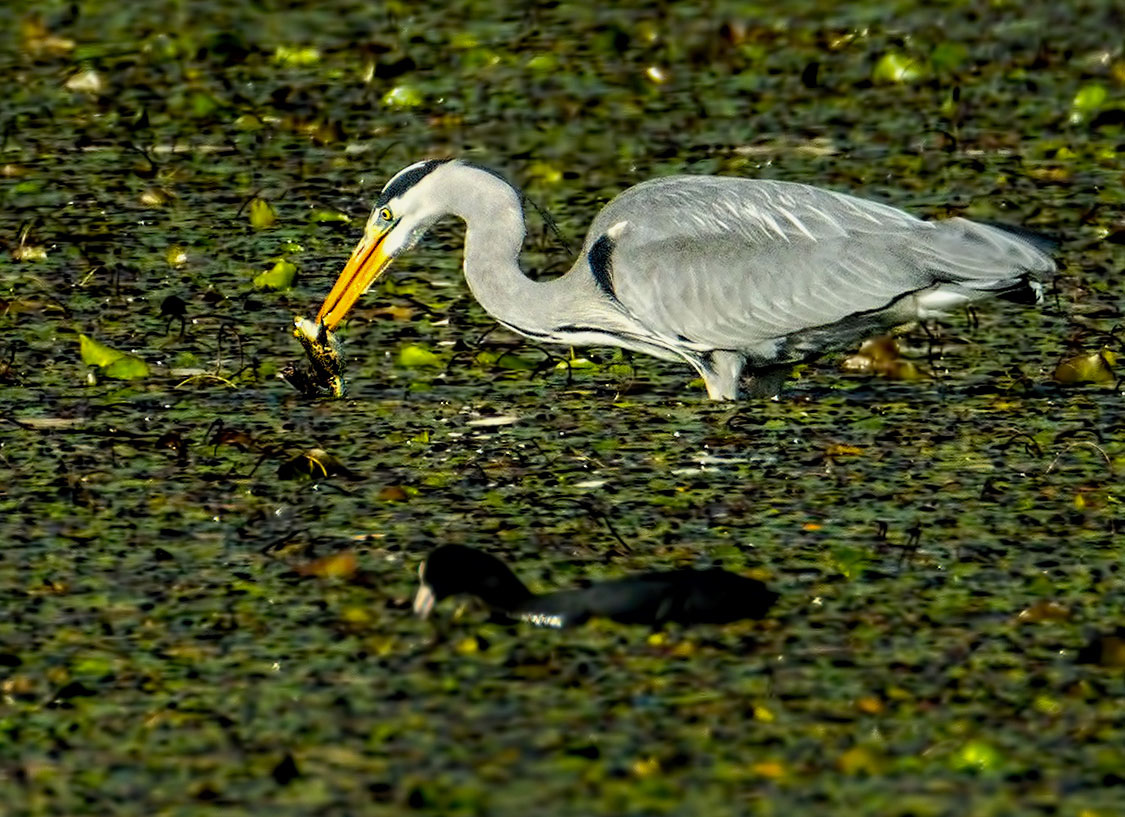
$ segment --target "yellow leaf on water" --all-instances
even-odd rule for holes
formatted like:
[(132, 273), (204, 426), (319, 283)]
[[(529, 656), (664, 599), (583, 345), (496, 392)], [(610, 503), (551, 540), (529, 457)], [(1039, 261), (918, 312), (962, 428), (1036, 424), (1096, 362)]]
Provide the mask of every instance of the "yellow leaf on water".
[(254, 198), (249, 205), (249, 219), (252, 226), (257, 229), (262, 229), (271, 227), (277, 222), (277, 215), (275, 210), (271, 204), (266, 200), (261, 198)]
[(179, 245), (170, 245), (165, 252), (165, 257), (167, 262), (170, 266), (177, 267), (181, 266), (187, 263), (188, 257), (185, 248)]
[(479, 643), (475, 637), (470, 636), (459, 642), (455, 647), (456, 652), (464, 655), (477, 653), (479, 650)]
[(685, 658), (696, 654), (696, 646), (694, 642), (690, 641), (682, 641), (674, 646), (671, 651), (673, 656)]
[(14, 418), (19, 425), (35, 429), (45, 429), (70, 428), (82, 425), (86, 421), (81, 418), (61, 417), (18, 417)]
[(20, 33), (24, 50), (32, 55), (39, 56), (43, 55), (56, 57), (65, 55), (74, 49), (76, 44), (73, 40), (53, 34), (49, 31), (43, 18), (40, 14), (36, 13), (22, 20), (20, 26)]
[(372, 309), (370, 315), (378, 317), (386, 317), (396, 321), (408, 321), (412, 318), (416, 311), (414, 308), (406, 306), (395, 305)]
[(893, 380), (920, 380), (924, 375), (912, 361), (902, 358), (897, 342), (892, 336), (883, 335), (866, 340), (855, 355), (847, 357), (840, 366), (847, 371), (878, 374)]
[(97, 95), (103, 92), (105, 88), (105, 84), (100, 74), (93, 69), (88, 69), (78, 72), (72, 75), (65, 81), (64, 86), (69, 90), (93, 95)]
[(837, 759), (837, 766), (842, 773), (851, 775), (860, 774), (876, 774), (879, 770), (879, 764), (875, 755), (866, 748), (859, 746), (854, 746), (842, 753)]
[(15, 260), (20, 261), (37, 261), (44, 260), (47, 256), (46, 248), (40, 245), (25, 244), (21, 244), (12, 250), (12, 255)]
[(1111, 383), (1116, 381), (1116, 376), (1112, 368), (1116, 361), (1116, 354), (1110, 349), (1103, 349), (1096, 352), (1073, 356), (1060, 362), (1053, 373), (1053, 377), (1057, 382), (1066, 384), (1085, 383)]
[(341, 614), (342, 621), (352, 625), (362, 625), (368, 623), (372, 617), (366, 608), (356, 606), (352, 606), (344, 609)]
[(156, 187), (146, 189), (141, 193), (139, 199), (142, 204), (149, 207), (158, 207), (166, 205), (175, 198), (174, 194), (164, 188)]
[(1021, 611), (1017, 617), (1019, 621), (1031, 623), (1046, 621), (1056, 621), (1069, 619), (1071, 614), (1068, 608), (1055, 601), (1044, 600), (1036, 603)]
[(283, 479), (303, 479), (310, 478), (315, 480), (338, 475), (349, 477), (355, 476), (337, 457), (322, 449), (312, 448), (300, 452), (282, 462), (278, 469), (278, 476)]
[(775, 780), (783, 778), (786, 774), (786, 770), (783, 764), (778, 761), (761, 761), (751, 765), (751, 771), (760, 776)]
[(309, 575), (327, 578), (350, 578), (358, 571), (358, 559), (352, 551), (344, 551), (316, 559), (298, 568), (298, 572), (304, 575)]
[(409, 494), (401, 485), (388, 485), (381, 488), (376, 497), (382, 501), (393, 502), (399, 502), (408, 499)]
[(882, 701), (874, 696), (865, 696), (860, 698), (856, 702), (857, 708), (864, 713), (873, 715), (880, 714), (884, 708)]

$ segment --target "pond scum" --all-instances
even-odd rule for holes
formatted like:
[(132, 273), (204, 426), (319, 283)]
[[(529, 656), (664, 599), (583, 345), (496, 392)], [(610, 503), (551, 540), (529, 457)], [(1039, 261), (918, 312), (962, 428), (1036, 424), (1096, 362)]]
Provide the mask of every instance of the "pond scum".
[[(493, 815), (1118, 815), (1125, 800), (1123, 525), (1122, 263), (1125, 76), (1119, 2), (884, 3), (534, 4), (355, 2), (237, 4), (46, 2), (1, 7), (0, 290), (0, 795), (4, 815), (374, 814)], [(293, 315), (309, 315), (341, 269), (387, 176), (421, 158), (452, 156), (497, 169), (523, 189), (529, 224), (521, 265), (542, 280), (568, 269), (586, 224), (618, 192), (642, 180), (684, 172), (798, 181), (873, 199), (922, 216), (1017, 224), (1058, 238), (1060, 271), (1037, 310), (996, 301), (802, 367), (780, 399), (710, 405), (684, 366), (600, 346), (571, 351), (511, 335), (481, 310), (462, 281), (460, 225), (443, 223), (359, 302), (339, 330), (342, 358), (315, 326), (301, 335), (327, 364), (306, 379), (348, 375), (345, 398), (305, 394), (278, 380), (296, 348)], [(720, 624), (634, 625), (596, 616), (579, 627), (533, 627), (459, 596), (423, 620), (411, 614), (422, 560), (442, 544), (477, 548), (507, 563), (535, 598), (579, 597), (629, 575), (719, 567), (779, 594), (763, 615)]]

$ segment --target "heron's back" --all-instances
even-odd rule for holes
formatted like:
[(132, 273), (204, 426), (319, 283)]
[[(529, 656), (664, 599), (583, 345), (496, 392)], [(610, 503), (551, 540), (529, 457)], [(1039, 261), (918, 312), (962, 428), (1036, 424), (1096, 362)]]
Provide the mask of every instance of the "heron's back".
[(958, 218), (927, 222), (890, 206), (806, 185), (780, 181), (675, 175), (639, 184), (616, 197), (596, 218), (587, 239), (587, 253), (603, 235), (612, 239), (611, 288), (622, 307), (657, 334), (700, 348), (753, 350), (768, 357), (770, 347), (794, 335), (889, 309), (887, 318), (899, 322), (928, 314), (906, 315), (901, 300), (917, 293), (917, 310), (937, 313), (961, 303), (1027, 285), (1028, 275), (1053, 272), (1052, 259), (1025, 239), (993, 227)]

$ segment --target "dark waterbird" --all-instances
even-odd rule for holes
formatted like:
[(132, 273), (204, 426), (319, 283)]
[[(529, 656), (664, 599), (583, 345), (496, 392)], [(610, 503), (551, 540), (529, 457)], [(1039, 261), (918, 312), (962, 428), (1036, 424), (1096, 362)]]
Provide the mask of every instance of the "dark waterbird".
[(414, 600), (414, 612), (425, 619), (436, 603), (447, 597), (462, 594), (476, 596), (494, 610), (536, 625), (558, 628), (577, 625), (597, 616), (623, 623), (657, 626), (672, 622), (683, 624), (718, 624), (764, 616), (779, 595), (759, 581), (718, 569), (697, 570), (691, 569), (643, 573), (594, 584), (583, 588), (538, 595), (531, 592), (502, 561), (491, 555), (467, 546), (447, 545), (433, 550), (419, 569), (421, 585)]
[(361, 240), (317, 314), (318, 321), (332, 330), (395, 258), (415, 245), (424, 232), (447, 214), (462, 218), (467, 223), (463, 269), (469, 288), (484, 309), (506, 327), (536, 340), (570, 346), (610, 345), (690, 364), (703, 380), (712, 399), (737, 399), (744, 373), (752, 377), (746, 391), (761, 396), (774, 396), (792, 365), (897, 325), (936, 317), (990, 295), (1024, 303), (1040, 300), (1041, 286), (1035, 279), (1054, 272), (1055, 262), (1027, 235), (961, 218), (929, 222), (883, 204), (803, 184), (780, 181), (707, 176), (672, 176), (643, 182), (619, 194), (594, 218), (580, 255), (569, 272), (550, 281), (526, 278), (518, 263), (526, 228), (519, 192), (491, 171), (457, 160), (413, 164), (396, 174), (381, 191)]

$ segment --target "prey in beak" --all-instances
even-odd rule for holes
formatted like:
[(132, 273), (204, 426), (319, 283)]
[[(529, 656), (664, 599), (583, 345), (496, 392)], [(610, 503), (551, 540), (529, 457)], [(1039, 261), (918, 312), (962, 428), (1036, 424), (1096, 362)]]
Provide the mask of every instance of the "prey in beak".
[(369, 228), (362, 239), (356, 247), (330, 292), (321, 306), (317, 315), (317, 322), (332, 330), (341, 322), (360, 297), (378, 278), (393, 260), (393, 256), (384, 251), (384, 244), (396, 222), (391, 222), (376, 228)]

